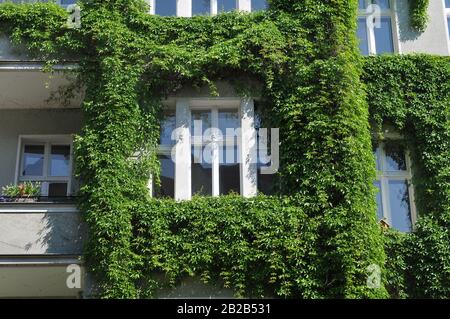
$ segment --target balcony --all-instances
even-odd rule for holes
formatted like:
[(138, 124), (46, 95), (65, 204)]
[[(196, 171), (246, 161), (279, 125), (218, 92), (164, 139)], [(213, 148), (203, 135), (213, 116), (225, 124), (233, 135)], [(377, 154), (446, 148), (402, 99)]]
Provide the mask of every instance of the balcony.
[(77, 209), (73, 198), (61, 198), (57, 199), (43, 198), (38, 198), (32, 201), (29, 199), (27, 203), (22, 199), (17, 199), (0, 197), (0, 256), (77, 256), (82, 255), (83, 243), (86, 233), (86, 229), (81, 218), (81, 214)]

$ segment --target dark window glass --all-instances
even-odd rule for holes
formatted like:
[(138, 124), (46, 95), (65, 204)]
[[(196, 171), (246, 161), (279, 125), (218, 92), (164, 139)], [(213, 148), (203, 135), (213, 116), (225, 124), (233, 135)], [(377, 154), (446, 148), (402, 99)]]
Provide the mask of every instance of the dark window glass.
[(393, 53), (394, 51), (392, 32), (392, 23), (390, 17), (381, 17), (380, 28), (375, 27), (374, 29), (376, 46), (376, 50), (377, 54), (389, 53)]
[(389, 197), (391, 216), (392, 224), (391, 226), (396, 229), (403, 232), (409, 232), (412, 230), (412, 226), (410, 204), (408, 188), (408, 184), (406, 180), (401, 181), (389, 181)]
[(68, 186), (68, 184), (66, 183), (49, 183), (48, 196), (51, 197), (63, 197), (67, 196)]
[(210, 0), (192, 0), (192, 15), (209, 15), (210, 13), (211, 8), (210, 5)]
[(62, 176), (66, 177), (70, 175), (70, 145), (52, 145), (51, 147), (50, 176)]
[(359, 17), (358, 22), (357, 36), (359, 40), (359, 45), (361, 54), (365, 55), (369, 55), (368, 38), (367, 29), (366, 18), (360, 18)]
[(236, 0), (217, 0), (218, 8), (218, 12), (228, 12), (237, 9), (236, 4)]
[(226, 195), (232, 193), (236, 193), (240, 194), (240, 170), (238, 148), (236, 147), (232, 147), (222, 146), (219, 150), (219, 157), (220, 161), (219, 170), (219, 189), (220, 195)]
[(252, 12), (257, 11), (266, 10), (268, 6), (267, 5), (267, 1), (265, 0), (252, 0), (251, 5), (251, 10)]
[(192, 147), (192, 164), (191, 179), (192, 195), (199, 195), (212, 196), (212, 166), (211, 149), (208, 145), (204, 147)]
[(161, 165), (160, 182), (162, 183), (158, 189), (155, 189), (155, 193), (156, 197), (167, 197), (174, 198), (174, 188), (175, 170), (175, 166), (173, 161), (170, 155), (159, 155), (158, 157), (160, 161)]
[(407, 170), (405, 152), (404, 148), (400, 145), (395, 143), (387, 143), (385, 146), (386, 159), (385, 164), (385, 170), (388, 171), (403, 171)]
[(194, 136), (202, 136), (205, 132), (206, 130), (211, 128), (212, 124), (211, 123), (211, 111), (196, 111), (196, 110), (191, 112), (191, 135)]
[(177, 12), (177, 0), (155, 0), (155, 14), (163, 16), (176, 16)]
[(43, 176), (44, 156), (44, 152), (45, 148), (44, 145), (24, 145), (23, 163), (23, 167), (22, 176)]
[(171, 145), (175, 143), (175, 142), (172, 138), (172, 133), (176, 128), (176, 119), (175, 112), (173, 111), (166, 111), (163, 118), (161, 122), (160, 135), (160, 144), (163, 145)]

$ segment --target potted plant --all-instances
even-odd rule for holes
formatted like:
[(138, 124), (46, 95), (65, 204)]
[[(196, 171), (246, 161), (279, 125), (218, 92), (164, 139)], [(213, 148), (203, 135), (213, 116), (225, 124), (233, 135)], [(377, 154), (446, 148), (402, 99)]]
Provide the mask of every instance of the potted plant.
[(17, 185), (8, 185), (2, 188), (2, 195), (11, 199), (16, 202), (35, 202), (40, 195), (41, 191), (41, 187), (40, 183), (24, 182)]

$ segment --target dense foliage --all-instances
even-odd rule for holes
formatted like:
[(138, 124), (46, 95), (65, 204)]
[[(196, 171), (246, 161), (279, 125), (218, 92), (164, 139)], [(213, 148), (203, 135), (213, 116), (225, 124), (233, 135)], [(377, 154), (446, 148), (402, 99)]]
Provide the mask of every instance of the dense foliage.
[[(387, 297), (385, 287), (371, 288), (367, 286), (367, 266), (374, 264), (383, 267), (385, 257), (382, 232), (376, 223), (373, 180), (375, 176), (369, 127), (369, 114), (361, 79), (363, 62), (359, 54), (355, 35), (357, 0), (305, 0), (301, 1), (271, 0), (271, 10), (253, 14), (231, 13), (214, 17), (170, 18), (147, 15), (144, 2), (136, 0), (84, 1), (81, 29), (68, 29), (65, 25), (67, 17), (63, 10), (52, 4), (20, 5), (0, 5), (0, 27), (16, 41), (24, 43), (39, 57), (53, 63), (64, 62), (58, 59), (75, 56), (79, 59), (78, 80), (87, 88), (83, 108), (87, 124), (76, 141), (77, 171), (83, 183), (80, 204), (90, 228), (87, 262), (96, 279), (101, 297), (153, 297), (157, 283), (154, 274), (163, 273), (172, 284), (186, 275), (200, 275), (204, 281), (219, 279), (241, 296), (253, 296), (370, 298)], [(223, 79), (234, 79), (243, 95), (251, 89), (245, 86), (250, 78), (262, 84), (263, 103), (272, 127), (280, 127), (281, 141), (280, 150), (282, 167), (278, 177), (278, 196), (247, 199), (234, 196), (219, 198), (199, 198), (180, 203), (149, 198), (146, 186), (149, 172), (158, 173), (158, 163), (155, 158), (161, 99), (186, 85), (209, 86), (215, 92), (214, 82)], [(443, 144), (448, 135), (448, 126), (439, 126), (437, 122), (448, 119), (448, 108), (439, 113), (422, 102), (421, 109), (403, 105), (401, 114), (417, 114), (425, 131), (432, 129), (431, 140), (420, 132), (413, 136), (421, 139), (422, 164), (427, 166), (423, 202), (430, 205), (430, 223), (440, 223), (440, 216), (449, 213), (448, 201), (438, 200), (441, 194), (448, 196), (448, 155)], [(377, 61), (365, 61), (364, 75), (373, 118), (378, 123), (390, 118), (383, 102), (396, 106), (402, 97), (408, 101), (425, 97), (441, 106), (446, 105), (439, 87), (430, 93), (419, 82), (411, 89), (395, 71), (390, 78), (377, 71)], [(445, 279), (436, 279), (436, 271), (449, 265), (423, 257), (421, 278), (415, 288), (426, 296), (443, 296), (447, 287), (439, 286)], [(400, 297), (420, 295), (405, 290), (411, 273), (406, 254), (399, 254), (403, 259), (391, 267), (399, 277), (387, 276), (389, 292)], [(435, 257), (447, 261), (446, 251), (441, 246), (449, 229), (441, 224), (442, 234), (424, 222), (423, 232), (433, 232), (419, 238), (440, 253)], [(389, 97), (377, 85), (378, 77), (387, 78), (402, 86)], [(396, 258), (391, 247), (386, 243), (389, 258)], [(431, 281), (435, 284), (431, 291), (423, 288)]]
[(427, 11), (429, 4), (429, 0), (411, 0), (409, 1), (410, 9), (410, 21), (411, 27), (415, 30), (419, 32), (424, 32), (426, 28), (429, 17), (428, 16), (428, 11)]

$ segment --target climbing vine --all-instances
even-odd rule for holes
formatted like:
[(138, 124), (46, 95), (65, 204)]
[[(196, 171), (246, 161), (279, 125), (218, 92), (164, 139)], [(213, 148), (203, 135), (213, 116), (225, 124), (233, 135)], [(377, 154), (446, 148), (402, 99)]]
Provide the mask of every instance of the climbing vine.
[(410, 11), (410, 23), (413, 29), (418, 32), (424, 32), (426, 28), (428, 20), (429, 19), (427, 11), (429, 4), (429, 0), (411, 0), (409, 1)]
[[(164, 283), (156, 275), (162, 273), (168, 284), (174, 284), (186, 276), (199, 276), (206, 282), (221, 282), (240, 296), (264, 297), (269, 296), (312, 298), (336, 297), (345, 298), (380, 298), (389, 296), (384, 284), (371, 289), (367, 284), (368, 266), (377, 264), (383, 271), (385, 258), (384, 237), (376, 222), (373, 180), (375, 176), (374, 160), (372, 156), (368, 101), (370, 101), (371, 119), (378, 123), (390, 118), (378, 102), (384, 95), (377, 85), (376, 62), (362, 61), (355, 36), (357, 0), (306, 0), (302, 1), (270, 0), (270, 10), (249, 14), (233, 12), (212, 17), (174, 18), (147, 15), (145, 2), (137, 0), (81, 1), (82, 23), (81, 29), (71, 29), (66, 26), (67, 12), (53, 4), (0, 5), (0, 28), (16, 43), (25, 44), (36, 57), (52, 64), (78, 59), (77, 81), (86, 89), (82, 107), (87, 123), (76, 140), (76, 164), (78, 176), (82, 182), (79, 205), (90, 228), (86, 257), (90, 271), (95, 275), (99, 296), (107, 298), (153, 297)], [(147, 187), (150, 172), (157, 178), (159, 164), (154, 153), (158, 142), (161, 100), (185, 86), (208, 86), (215, 95), (215, 82), (219, 80), (239, 80), (240, 91), (247, 92), (245, 83), (251, 80), (262, 84), (262, 102), (273, 127), (280, 127), (281, 170), (278, 175), (277, 196), (246, 199), (235, 196), (216, 198), (196, 198), (187, 202), (150, 198)], [(430, 216), (448, 215), (448, 204), (439, 200), (439, 195), (447, 195), (448, 156), (442, 143), (427, 164), (429, 180), (424, 182), (424, 202), (436, 203)], [(424, 272), (431, 275), (415, 286), (416, 291), (442, 296), (445, 292), (437, 280), (433, 292), (422, 289), (434, 277), (434, 273)], [(424, 89), (418, 83), (408, 96), (396, 90), (394, 97), (412, 99)], [(420, 153), (425, 160), (430, 146), (422, 133), (416, 133), (422, 142)], [(449, 136), (447, 127), (436, 131), (433, 142), (437, 143)], [(388, 277), (385, 283), (392, 296), (400, 282)], [(430, 110), (422, 103), (422, 128), (427, 129), (426, 115)], [(430, 115), (437, 122), (436, 116), (448, 116), (448, 108)], [(439, 94), (442, 88), (436, 88), (432, 100), (443, 104)], [(446, 252), (433, 244), (432, 240), (426, 240), (444, 256)], [(367, 84), (367, 101), (360, 76)], [(434, 160), (443, 171), (432, 168)], [(436, 270), (448, 267), (435, 263)], [(386, 243), (389, 259), (392, 251)], [(423, 269), (428, 265), (424, 257)]]

